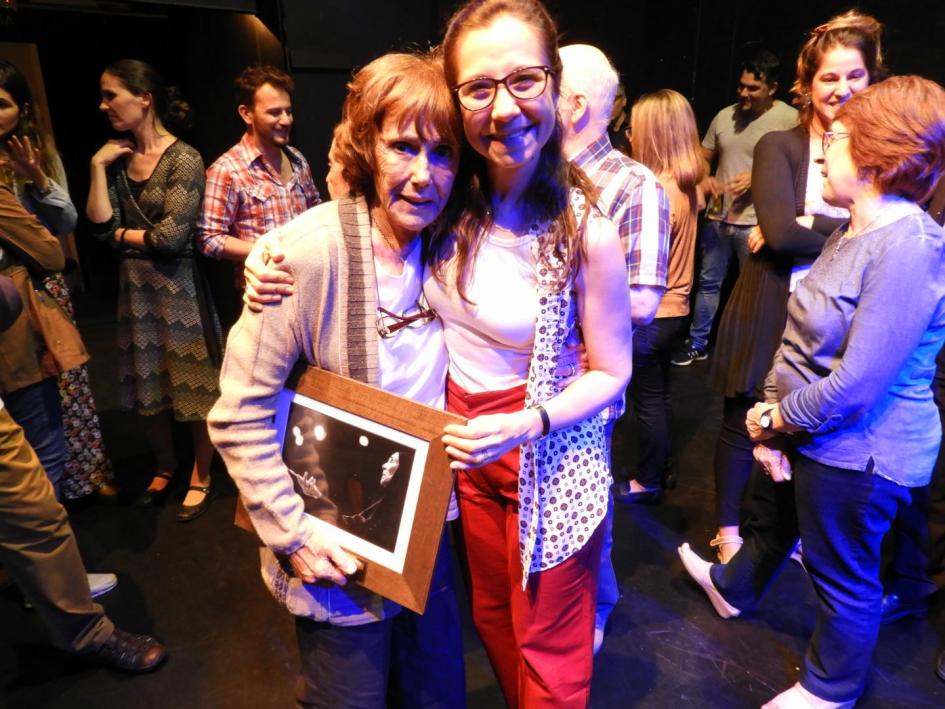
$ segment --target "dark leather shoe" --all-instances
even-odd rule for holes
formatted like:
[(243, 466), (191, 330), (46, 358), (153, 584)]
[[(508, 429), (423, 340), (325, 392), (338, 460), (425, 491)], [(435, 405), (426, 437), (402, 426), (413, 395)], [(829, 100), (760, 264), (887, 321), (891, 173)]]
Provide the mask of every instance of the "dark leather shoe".
[(146, 635), (135, 635), (122, 630), (116, 627), (110, 637), (98, 648), (90, 654), (90, 658), (97, 662), (122, 671), (138, 673), (151, 671), (161, 664), (166, 657), (165, 647), (153, 637)]
[(939, 678), (943, 681), (945, 681), (945, 650), (938, 657), (937, 662), (936, 673)]
[(897, 594), (889, 592), (883, 595), (881, 610), (881, 623), (886, 624), (891, 623), (910, 616), (920, 617), (926, 615), (929, 608), (928, 599), (924, 598), (917, 600), (907, 601), (903, 599)]
[(168, 481), (162, 489), (148, 489), (133, 501), (134, 506), (144, 508), (160, 506), (171, 491), (172, 485), (172, 475), (168, 473), (158, 473), (154, 479), (161, 478)]
[(205, 486), (196, 486), (192, 485), (187, 489), (204, 493), (203, 499), (196, 505), (182, 505), (177, 517), (177, 521), (182, 522), (186, 522), (194, 520), (203, 514), (210, 505), (211, 497), (211, 489), (209, 485)]
[(653, 504), (659, 502), (662, 492), (661, 488), (650, 488), (639, 491), (634, 491), (630, 489), (629, 483), (624, 482), (614, 483), (613, 490), (613, 494), (614, 500), (620, 502), (628, 504)]

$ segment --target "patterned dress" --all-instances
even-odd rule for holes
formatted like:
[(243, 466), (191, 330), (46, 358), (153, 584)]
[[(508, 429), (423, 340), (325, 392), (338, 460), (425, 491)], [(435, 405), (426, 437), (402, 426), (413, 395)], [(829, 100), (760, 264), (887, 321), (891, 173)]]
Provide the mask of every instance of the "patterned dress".
[(221, 337), (219, 323), (213, 314), (205, 324), (199, 309), (192, 232), (201, 202), (204, 183), (204, 167), (199, 153), (180, 139), (167, 148), (147, 180), (136, 184), (128, 178), (125, 160), (116, 161), (108, 169), (108, 189), (114, 215), (109, 222), (92, 226), (97, 237), (109, 239), (118, 227), (145, 230), (145, 249), (125, 248), (122, 253), (118, 307), (118, 332), (121, 406), (147, 416), (170, 410), (177, 421), (203, 421), (218, 396), (218, 372), (208, 353), (207, 338), (219, 343)]

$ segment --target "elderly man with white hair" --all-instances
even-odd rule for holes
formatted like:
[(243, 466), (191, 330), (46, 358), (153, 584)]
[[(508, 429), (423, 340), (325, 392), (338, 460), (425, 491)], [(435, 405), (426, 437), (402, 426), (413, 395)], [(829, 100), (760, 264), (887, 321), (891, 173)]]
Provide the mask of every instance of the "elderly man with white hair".
[[(636, 329), (634, 340), (635, 368), (638, 349), (647, 350), (646, 343), (638, 344), (639, 336), (654, 319), (666, 282), (670, 235), (669, 203), (665, 191), (650, 170), (612, 147), (607, 130), (619, 77), (607, 57), (597, 48), (589, 45), (575, 44), (560, 48), (563, 69), (558, 110), (563, 129), (563, 148), (566, 158), (582, 168), (599, 192), (598, 206), (617, 226), (626, 257), (631, 298), (631, 319)], [(612, 509), (607, 518), (607, 526), (600, 573), (597, 614), (595, 626), (595, 652), (600, 648), (607, 619), (618, 597), (616, 580), (610, 560)], [(613, 497), (625, 502), (656, 501), (660, 489), (651, 490), (632, 480), (616, 483)], [(654, 454), (641, 445), (641, 465)], [(612, 411), (611, 427), (620, 412)], [(640, 419), (639, 426), (647, 426), (646, 421)]]

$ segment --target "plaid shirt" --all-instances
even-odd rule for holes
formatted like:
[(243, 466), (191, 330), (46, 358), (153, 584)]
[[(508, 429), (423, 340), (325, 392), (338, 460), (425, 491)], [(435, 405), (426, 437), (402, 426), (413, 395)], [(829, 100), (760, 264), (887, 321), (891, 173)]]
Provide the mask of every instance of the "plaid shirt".
[(321, 201), (308, 164), (297, 149), (288, 146), (284, 149), (292, 169), (292, 176), (285, 185), (269, 166), (248, 132), (239, 142), (216, 160), (207, 171), (203, 207), (197, 223), (195, 239), (198, 247), (205, 256), (220, 258), (227, 236), (253, 242), (267, 232), (286, 223)]
[(665, 288), (671, 231), (669, 201), (664, 189), (650, 170), (612, 147), (609, 137), (606, 133), (573, 157), (572, 162), (583, 170), (599, 192), (598, 208), (615, 223), (625, 253), (629, 286), (649, 286)]
[[(671, 230), (669, 199), (663, 187), (649, 169), (613, 148), (608, 135), (604, 133), (599, 139), (589, 145), (573, 158), (572, 162), (583, 170), (599, 192), (597, 207), (618, 227), (618, 235), (624, 248), (629, 286), (647, 286), (665, 288), (668, 263)], [(616, 421), (626, 410), (625, 395), (604, 411), (604, 421)]]

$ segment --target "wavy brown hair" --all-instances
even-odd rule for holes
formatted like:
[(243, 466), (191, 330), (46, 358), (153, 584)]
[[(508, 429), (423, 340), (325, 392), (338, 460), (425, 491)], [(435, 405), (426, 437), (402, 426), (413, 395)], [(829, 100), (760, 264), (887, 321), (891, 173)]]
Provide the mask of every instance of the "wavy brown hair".
[(888, 79), (855, 95), (837, 111), (836, 120), (841, 121), (849, 133), (850, 155), (860, 174), (873, 180), (882, 193), (896, 195), (920, 204), (928, 199), (945, 169), (945, 90), (935, 82), (916, 76), (900, 76)]
[[(578, 224), (570, 207), (570, 189), (577, 188), (584, 192), (590, 205), (597, 201), (596, 191), (583, 172), (563, 158), (561, 147), (561, 126), (557, 122), (552, 135), (541, 151), (538, 166), (524, 196), (529, 221), (550, 221), (551, 227), (541, 246), (539, 260), (542, 265), (553, 269), (552, 262), (559, 259), (564, 265), (557, 278), (559, 287), (563, 287), (578, 270), (584, 253), (583, 226)], [(455, 200), (444, 212), (445, 230), (434, 235), (431, 251), (434, 276), (443, 283), (452, 244), (455, 239), (456, 287), (461, 297), (468, 301), (465, 290), (482, 236), (494, 225), (490, 204), (492, 192), (487, 160), (464, 143), (459, 172), (454, 189)], [(556, 99), (559, 93), (562, 67), (558, 51), (558, 32), (556, 24), (543, 4), (537, 0), (471, 0), (458, 9), (448, 22), (442, 49), (446, 79), (450, 86), (456, 86), (459, 69), (456, 62), (458, 46), (468, 31), (487, 28), (500, 16), (512, 16), (532, 29), (542, 45), (552, 70), (551, 87)], [(456, 100), (456, 112), (464, 111)]]
[(796, 65), (796, 77), (791, 89), (795, 104), (799, 110), (799, 122), (808, 128), (813, 118), (813, 109), (810, 99), (810, 88), (825, 54), (830, 50), (839, 46), (859, 50), (872, 85), (886, 78), (889, 72), (884, 63), (881, 39), (883, 25), (874, 17), (852, 10), (834, 17), (812, 30), (800, 51)]
[(451, 93), (445, 80), (438, 54), (429, 53), (389, 53), (371, 62), (359, 70), (348, 85), (348, 94), (343, 104), (341, 121), (334, 129), (332, 159), (341, 164), (341, 173), (351, 193), (364, 195), (370, 203), (375, 197), (374, 179), (376, 172), (375, 148), (384, 123), (388, 117), (414, 122), (420, 135), (427, 140), (435, 138), (451, 145), (458, 151), (462, 132), (460, 119), (453, 106)]

